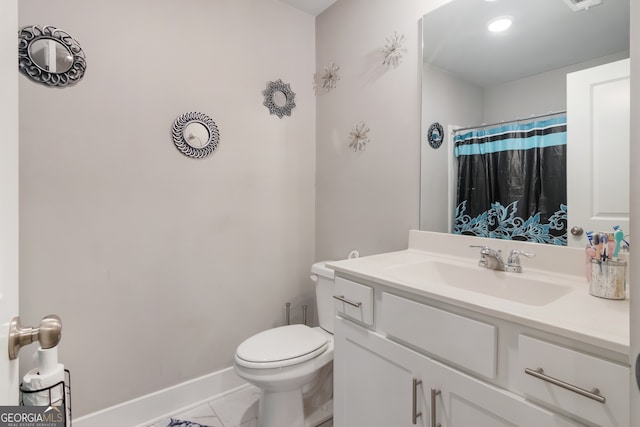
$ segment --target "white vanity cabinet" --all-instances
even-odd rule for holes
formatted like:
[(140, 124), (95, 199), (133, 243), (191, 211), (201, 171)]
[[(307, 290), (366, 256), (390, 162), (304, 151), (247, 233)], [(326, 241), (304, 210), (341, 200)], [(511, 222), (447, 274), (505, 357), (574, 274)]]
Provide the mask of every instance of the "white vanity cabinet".
[[(334, 426), (339, 427), (400, 427), (404, 426), (445, 427), (481, 427), (628, 426), (628, 406), (629, 368), (576, 350), (553, 345), (550, 354), (544, 341), (527, 336), (533, 329), (509, 325), (504, 321), (465, 309), (455, 308), (372, 281), (337, 276), (336, 283), (347, 294), (349, 289), (357, 290), (366, 300), (349, 299), (354, 305), (336, 301), (334, 371)], [(596, 394), (607, 395), (605, 404), (524, 373), (524, 366), (529, 364), (536, 370), (539, 363), (545, 363), (545, 372), (554, 372), (554, 365), (561, 359), (557, 375), (571, 381), (599, 388)], [(541, 358), (539, 352), (548, 353), (549, 357)], [(575, 360), (575, 369), (570, 369), (571, 360)], [(372, 313), (372, 318), (362, 313)]]

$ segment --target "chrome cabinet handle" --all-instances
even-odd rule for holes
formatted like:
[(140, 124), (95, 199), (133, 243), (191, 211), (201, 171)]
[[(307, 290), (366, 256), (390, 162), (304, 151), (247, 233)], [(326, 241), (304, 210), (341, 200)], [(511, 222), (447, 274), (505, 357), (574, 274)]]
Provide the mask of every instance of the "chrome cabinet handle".
[(422, 414), (421, 412), (417, 412), (417, 387), (422, 384), (422, 381), (417, 379), (418, 378), (413, 378), (412, 381), (412, 424), (415, 425), (417, 424), (417, 420)]
[(333, 298), (341, 301), (354, 307), (359, 308), (363, 305), (362, 304), (361, 302), (354, 302), (349, 300), (344, 297), (344, 295), (334, 295)]
[(594, 388), (590, 391), (573, 385), (545, 374), (542, 368), (535, 369), (525, 368), (525, 373), (550, 383), (588, 398), (596, 401), (603, 404), (606, 403), (606, 398), (600, 395), (600, 392), (598, 388)]
[(441, 427), (441, 424), (437, 422), (436, 411), (436, 397), (441, 394), (441, 391), (433, 388), (432, 387), (430, 396), (431, 406), (431, 427)]

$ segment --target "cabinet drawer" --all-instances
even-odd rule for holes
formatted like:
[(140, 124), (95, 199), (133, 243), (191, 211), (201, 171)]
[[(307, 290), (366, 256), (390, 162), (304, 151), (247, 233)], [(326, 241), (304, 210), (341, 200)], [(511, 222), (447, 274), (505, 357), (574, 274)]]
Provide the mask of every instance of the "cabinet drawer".
[(334, 300), (337, 313), (341, 315), (358, 321), (367, 325), (373, 325), (373, 290), (371, 287), (354, 282), (340, 277), (335, 277), (335, 287)]
[(521, 334), (518, 339), (518, 370), (517, 379), (519, 388), (526, 396), (531, 397), (593, 423), (604, 426), (616, 426), (625, 427), (629, 425), (629, 388), (630, 368), (571, 349), (529, 337)]
[(379, 310), (379, 328), (390, 336), (395, 337), (438, 357), (489, 378), (496, 378), (496, 369), (497, 327), (484, 323), (384, 292)]

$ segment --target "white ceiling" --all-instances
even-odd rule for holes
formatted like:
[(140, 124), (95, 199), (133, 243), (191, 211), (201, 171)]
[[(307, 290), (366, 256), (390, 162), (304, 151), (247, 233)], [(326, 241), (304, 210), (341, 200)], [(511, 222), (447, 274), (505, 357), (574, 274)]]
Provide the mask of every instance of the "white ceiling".
[[(501, 0), (493, 1), (471, 0), (455, 0), (426, 15), (423, 20), (424, 44), (424, 61), (440, 69), (448, 71), (462, 79), (482, 87), (514, 80), (614, 53), (629, 51), (629, 0), (603, 0), (602, 4), (574, 13), (563, 0)], [(490, 19), (502, 15), (513, 15), (513, 25), (504, 34), (489, 33), (485, 25)]]
[(318, 15), (335, 2), (337, 0), (279, 0), (282, 2), (290, 5), (305, 12), (314, 16)]

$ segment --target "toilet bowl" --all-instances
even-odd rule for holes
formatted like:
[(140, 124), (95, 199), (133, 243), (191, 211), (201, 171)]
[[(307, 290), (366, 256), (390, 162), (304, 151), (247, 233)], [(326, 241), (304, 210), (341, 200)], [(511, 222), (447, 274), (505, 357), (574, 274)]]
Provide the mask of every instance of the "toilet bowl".
[(234, 359), (234, 369), (241, 378), (261, 389), (261, 395), (259, 406), (258, 427), (313, 427), (332, 417), (333, 343), (333, 271), (326, 268), (322, 262), (312, 266), (312, 279), (316, 287), (316, 296), (320, 326), (312, 328), (305, 325), (289, 325), (266, 330), (250, 337), (238, 346)]

